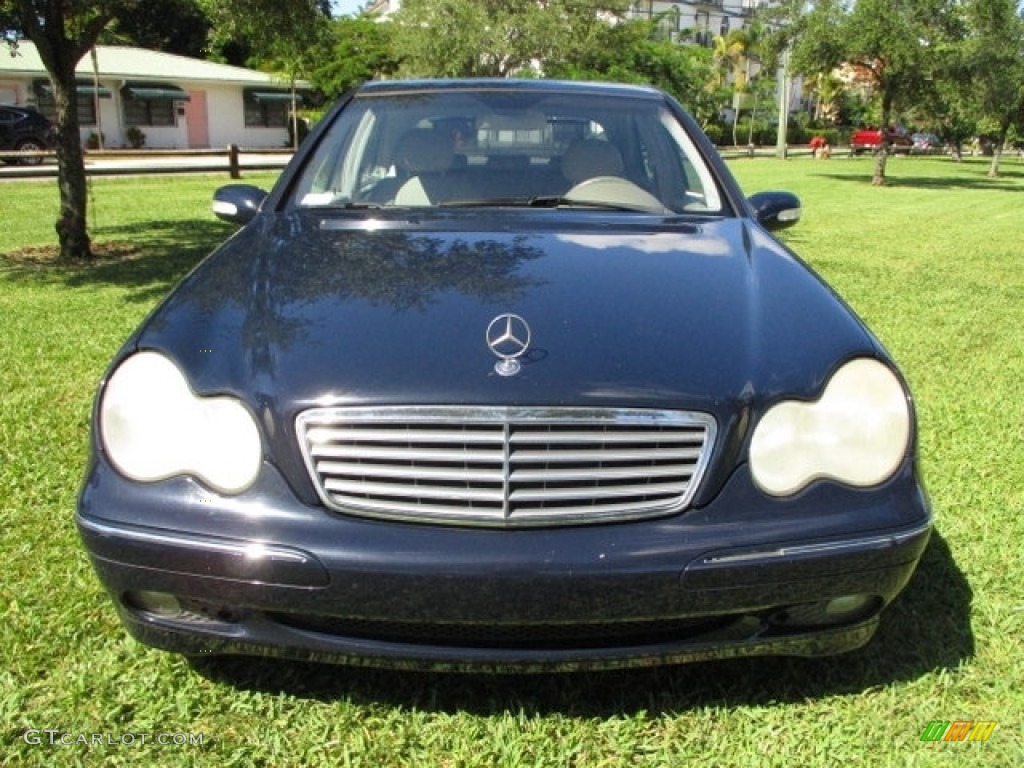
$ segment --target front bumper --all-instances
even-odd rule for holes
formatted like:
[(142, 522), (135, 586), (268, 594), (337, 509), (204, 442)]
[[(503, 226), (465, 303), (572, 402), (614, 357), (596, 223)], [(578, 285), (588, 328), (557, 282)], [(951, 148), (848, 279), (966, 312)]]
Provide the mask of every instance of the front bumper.
[(450, 528), (349, 518), (300, 503), (271, 465), (266, 465), (256, 486), (237, 498), (218, 497), (186, 477), (146, 485), (131, 483), (98, 462), (91, 469), (79, 503), (78, 528), (103, 584), (108, 588), (129, 631), (146, 644), (189, 655), (248, 654), (369, 665), (448, 669), (537, 670), (622, 667), (750, 655), (824, 655), (855, 649), (871, 639), (881, 611), (907, 583), (929, 539), (931, 522), (927, 500), (910, 468), (879, 490), (855, 491), (823, 483), (786, 502), (767, 500), (754, 489), (741, 469), (709, 507), (666, 518), (608, 525), (520, 530)]

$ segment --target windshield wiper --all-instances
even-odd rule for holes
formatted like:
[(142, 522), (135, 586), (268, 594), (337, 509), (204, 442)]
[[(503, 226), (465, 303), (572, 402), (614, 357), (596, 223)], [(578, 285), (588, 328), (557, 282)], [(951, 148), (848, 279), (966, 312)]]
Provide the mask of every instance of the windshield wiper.
[(524, 207), (529, 205), (529, 199), (525, 198), (483, 198), (479, 199), (459, 199), (442, 202), (438, 204), (438, 207), (464, 207), (468, 208), (477, 207)]
[(345, 210), (355, 210), (378, 209), (386, 207), (384, 204), (376, 202), (362, 201), (351, 201), (345, 203), (332, 205), (327, 207), (339, 208)]
[(446, 208), (463, 207), (517, 207), (556, 208), (561, 206), (607, 210), (636, 212), (650, 210), (641, 206), (634, 206), (618, 203), (576, 199), (564, 196), (535, 196), (527, 198), (499, 198), (454, 200), (440, 203), (438, 207)]
[(529, 199), (528, 203), (529, 207), (550, 208), (565, 206), (634, 212), (641, 211), (649, 212), (649, 208), (645, 207), (607, 201), (587, 200), (564, 196), (551, 195), (553, 196), (536, 196)]

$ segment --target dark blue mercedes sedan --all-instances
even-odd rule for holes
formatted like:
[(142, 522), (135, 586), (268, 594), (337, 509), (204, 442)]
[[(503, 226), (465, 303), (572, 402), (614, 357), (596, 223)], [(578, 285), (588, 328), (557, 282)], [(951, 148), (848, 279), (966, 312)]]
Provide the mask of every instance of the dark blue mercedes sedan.
[(671, 97), (650, 88), (561, 82), (468, 80), (371, 82), (349, 95), (322, 120), (269, 194), (244, 184), (222, 188), (212, 204), (217, 215), (243, 226), (173, 290), (118, 352), (96, 397), (91, 456), (76, 515), (82, 540), (128, 631), (147, 644), (185, 654), (244, 654), (374, 665), (529, 671), (641, 665), (760, 654), (825, 655), (862, 647), (910, 577), (930, 536), (931, 512), (917, 472), (915, 415), (906, 382), (876, 338), (822, 280), (771, 234), (798, 221), (801, 203), (785, 191), (744, 195), (694, 120)]

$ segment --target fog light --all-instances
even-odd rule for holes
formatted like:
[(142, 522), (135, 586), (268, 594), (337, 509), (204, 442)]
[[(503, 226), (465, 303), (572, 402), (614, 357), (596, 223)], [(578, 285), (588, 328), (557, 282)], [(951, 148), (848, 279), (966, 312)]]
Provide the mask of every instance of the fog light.
[(772, 625), (791, 629), (834, 626), (844, 624), (850, 624), (865, 620), (879, 608), (880, 599), (872, 595), (860, 594), (842, 596), (819, 602), (792, 605), (773, 613), (769, 620)]
[(178, 598), (169, 593), (143, 590), (129, 592), (126, 596), (126, 602), (136, 609), (164, 617), (179, 616), (182, 612), (182, 607)]
[(875, 600), (872, 596), (863, 594), (857, 594), (838, 597), (828, 601), (825, 607), (825, 612), (828, 616), (837, 620), (844, 620), (862, 612), (866, 607)]

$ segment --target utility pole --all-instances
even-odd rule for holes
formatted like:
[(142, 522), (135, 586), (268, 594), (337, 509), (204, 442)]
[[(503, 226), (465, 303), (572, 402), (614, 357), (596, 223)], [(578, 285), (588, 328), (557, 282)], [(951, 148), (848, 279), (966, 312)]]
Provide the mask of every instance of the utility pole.
[(93, 70), (93, 100), (97, 130), (97, 147), (100, 151), (104, 149), (103, 131), (101, 113), (100, 90), (98, 58), (95, 44), (90, 51)]
[(788, 118), (790, 105), (789, 51), (788, 49), (783, 53), (778, 73), (779, 111), (776, 155), (777, 159), (786, 159), (787, 153)]

